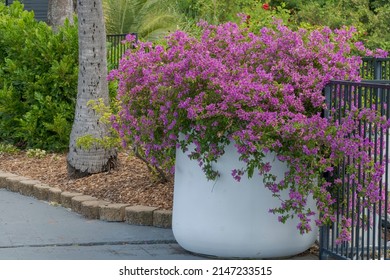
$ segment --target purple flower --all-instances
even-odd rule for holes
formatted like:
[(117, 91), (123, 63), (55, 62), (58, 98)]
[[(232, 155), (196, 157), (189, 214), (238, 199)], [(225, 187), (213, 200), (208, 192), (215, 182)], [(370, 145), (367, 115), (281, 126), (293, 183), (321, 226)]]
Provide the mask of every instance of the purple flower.
[[(237, 181), (250, 173), (261, 177), (260, 181), (281, 201), (280, 206), (269, 212), (280, 214), (279, 219), (284, 221), (294, 212), (299, 219), (298, 230), (302, 233), (310, 231), (310, 217), (314, 215), (312, 209), (307, 209), (306, 202), (310, 195), (315, 199), (320, 217), (315, 221), (317, 225), (333, 222), (338, 215), (344, 216), (340, 242), (349, 241), (350, 218), (335, 212), (333, 190), (345, 183), (341, 178), (331, 183), (322, 180), (323, 172), (334, 172), (337, 165), (346, 157), (350, 158), (346, 179), (356, 184), (356, 197), (366, 197), (366, 204), (376, 203), (384, 199), (380, 186), (384, 172), (384, 162), (373, 162), (375, 141), (362, 136), (373, 127), (385, 131), (389, 126), (390, 122), (378, 115), (379, 108), (372, 107), (363, 110), (351, 105), (350, 112), (339, 118), (325, 119), (320, 116), (326, 106), (322, 90), (331, 79), (360, 80), (359, 71), (362, 57), (353, 55), (355, 49), (362, 55), (387, 56), (383, 50), (370, 51), (361, 43), (353, 42), (354, 30), (345, 28), (333, 31), (328, 28), (312, 31), (304, 30), (294, 31), (276, 21), (274, 28), (262, 28), (256, 35), (230, 22), (215, 26), (203, 21), (198, 24), (204, 30), (200, 38), (194, 38), (182, 31), (177, 31), (167, 37), (166, 47), (140, 42), (134, 50), (128, 50), (120, 62), (119, 69), (112, 71), (108, 78), (118, 80), (118, 92), (119, 112), (111, 118), (112, 125), (125, 145), (140, 147), (150, 163), (168, 172), (173, 171), (175, 148), (186, 150), (194, 143), (195, 149), (190, 151), (190, 157), (196, 160), (209, 178), (215, 178), (218, 173), (212, 166), (223, 154), (225, 146), (232, 140), (244, 166), (235, 168), (230, 175)], [(271, 163), (264, 160), (264, 155), (275, 152), (277, 159), (288, 165), (289, 169), (283, 178), (277, 178), (272, 174)], [(286, 189), (289, 196), (281, 197)], [(135, 39), (128, 35), (127, 42)], [(334, 109), (330, 114), (338, 114)]]

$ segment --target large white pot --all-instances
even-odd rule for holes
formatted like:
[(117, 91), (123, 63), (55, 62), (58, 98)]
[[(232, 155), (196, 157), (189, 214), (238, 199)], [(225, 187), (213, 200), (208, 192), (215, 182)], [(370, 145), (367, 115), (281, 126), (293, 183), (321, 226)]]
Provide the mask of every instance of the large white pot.
[[(173, 219), (172, 229), (177, 242), (185, 249), (192, 252), (225, 258), (270, 258), (291, 256), (307, 250), (315, 241), (319, 232), (313, 219), (311, 226), (314, 230), (307, 234), (301, 235), (297, 229), (298, 219), (289, 220), (284, 224), (279, 222), (274, 214), (269, 213), (269, 209), (280, 205), (280, 201), (272, 195), (270, 191), (263, 186), (263, 179), (259, 176), (255, 176), (250, 180), (244, 175), (239, 183), (231, 177), (231, 170), (242, 164), (238, 159), (238, 154), (232, 144), (226, 150), (224, 155), (215, 166), (222, 176), (216, 181), (208, 181), (195, 160), (191, 160), (179, 148), (176, 153), (176, 160), (174, 190)], [(270, 156), (269, 160), (273, 167), (272, 172), (281, 179), (287, 169), (286, 165)], [(309, 202), (311, 209), (316, 209), (314, 201)]]

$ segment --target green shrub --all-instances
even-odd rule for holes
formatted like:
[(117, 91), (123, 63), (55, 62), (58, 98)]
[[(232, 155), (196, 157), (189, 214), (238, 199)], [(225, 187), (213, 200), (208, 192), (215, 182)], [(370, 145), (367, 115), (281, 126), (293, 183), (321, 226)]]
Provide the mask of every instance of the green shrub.
[(45, 150), (37, 149), (28, 149), (26, 152), (27, 157), (32, 158), (44, 158), (47, 154)]
[(6, 143), (0, 143), (0, 155), (5, 154), (15, 154), (19, 152), (19, 149), (16, 147), (10, 144)]
[(285, 3), (285, 7), (290, 11), (291, 16), (289, 20), (289, 26), (294, 25), (297, 27), (302, 27), (311, 29), (316, 28), (321, 28), (321, 26), (328, 26), (332, 29), (337, 29), (343, 26), (354, 26), (358, 32), (356, 35), (358, 41), (362, 41), (366, 47), (373, 50), (379, 48), (390, 51), (390, 24), (390, 5), (388, 0), (314, 0), (293, 0), (289, 1), (281, 0), (270, 0), (270, 4), (273, 10), (278, 5)]
[(77, 92), (78, 58), (78, 48), (77, 25), (72, 26), (67, 23), (55, 33), (46, 23), (34, 20), (33, 13), (25, 11), (20, 3), (16, 2), (8, 7), (0, 3), (0, 141), (6, 141), (23, 148), (38, 148), (56, 151), (64, 150), (68, 147), (70, 131), (74, 116), (74, 111)]

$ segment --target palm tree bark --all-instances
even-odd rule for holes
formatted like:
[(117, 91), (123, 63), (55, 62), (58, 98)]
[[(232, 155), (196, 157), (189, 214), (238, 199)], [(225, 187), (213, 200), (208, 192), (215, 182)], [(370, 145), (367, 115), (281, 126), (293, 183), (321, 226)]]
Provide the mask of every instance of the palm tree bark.
[(70, 23), (73, 23), (73, 0), (49, 0), (48, 3), (48, 24), (54, 27), (55, 28), (59, 26), (62, 26), (67, 18), (68, 18)]
[(68, 175), (72, 178), (77, 178), (96, 173), (107, 171), (116, 166), (117, 158), (117, 154), (115, 149), (109, 149), (102, 147), (97, 144), (88, 149), (76, 145), (77, 138), (87, 135), (101, 139), (106, 136), (109, 136), (109, 128), (103, 123), (99, 121), (100, 116), (91, 108), (86, 104), (90, 100), (98, 100), (102, 99), (108, 107), (109, 101), (107, 78), (106, 37), (101, 0), (78, 0), (78, 25), (79, 47), (79, 64), (78, 87), (77, 101), (75, 113), (75, 117), (70, 138), (69, 152), (67, 157), (68, 167)]

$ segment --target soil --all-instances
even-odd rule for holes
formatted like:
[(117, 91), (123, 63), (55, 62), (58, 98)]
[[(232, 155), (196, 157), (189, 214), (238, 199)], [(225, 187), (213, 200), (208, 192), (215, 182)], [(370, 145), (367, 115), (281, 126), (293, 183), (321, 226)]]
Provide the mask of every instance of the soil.
[(141, 205), (158, 207), (161, 209), (171, 210), (173, 198), (173, 183), (169, 182), (164, 184), (158, 183), (156, 179), (149, 171), (146, 165), (139, 159), (124, 152), (118, 154), (119, 163), (117, 168), (103, 173), (95, 174), (82, 178), (73, 180), (68, 178), (67, 171), (66, 154), (48, 154), (42, 158), (36, 157), (28, 157), (25, 152), (19, 152), (14, 154), (0, 154), (0, 170), (38, 180), (52, 187), (57, 187), (64, 191), (74, 191), (93, 196), (99, 199), (105, 200), (117, 203), (124, 203), (134, 205)]

